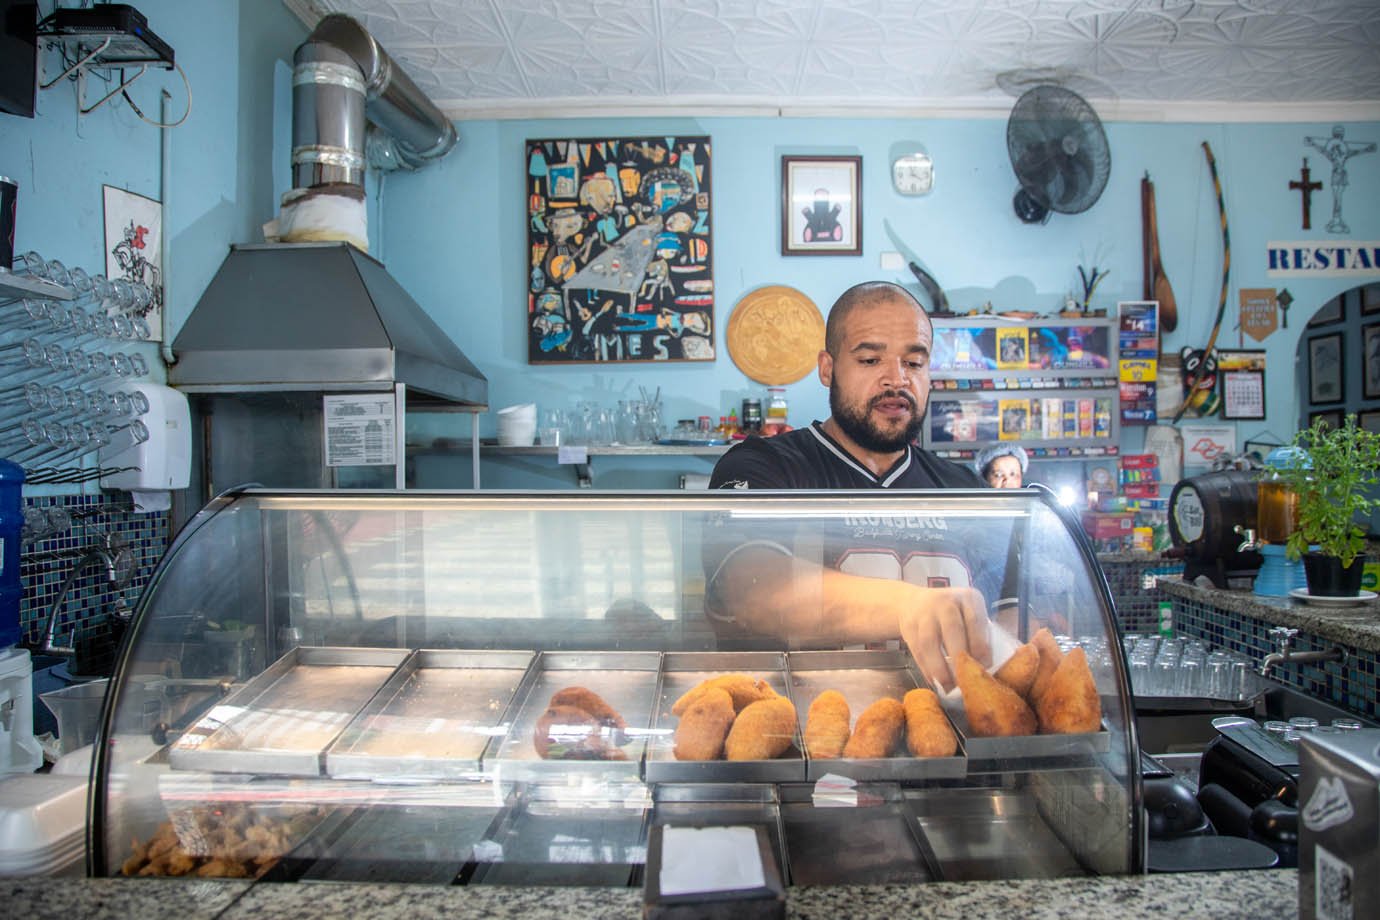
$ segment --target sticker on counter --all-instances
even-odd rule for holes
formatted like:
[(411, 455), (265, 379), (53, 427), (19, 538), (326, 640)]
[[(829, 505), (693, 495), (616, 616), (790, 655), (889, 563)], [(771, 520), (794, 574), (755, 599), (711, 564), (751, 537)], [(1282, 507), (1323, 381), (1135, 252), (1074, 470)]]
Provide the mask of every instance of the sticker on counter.
[(328, 467), (351, 466), (391, 465), (396, 463), (395, 437), (396, 423), (394, 397), (391, 392), (372, 394), (328, 395), (323, 397), (324, 437), (326, 463)]

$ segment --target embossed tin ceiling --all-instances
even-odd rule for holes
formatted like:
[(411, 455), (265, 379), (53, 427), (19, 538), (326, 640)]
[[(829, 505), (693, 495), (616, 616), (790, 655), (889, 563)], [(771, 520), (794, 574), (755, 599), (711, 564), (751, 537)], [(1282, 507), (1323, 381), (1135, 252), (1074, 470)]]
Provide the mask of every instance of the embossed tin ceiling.
[(1056, 79), (1098, 101), (1104, 116), (1156, 120), (1307, 120), (1380, 117), (1380, 6), (1373, 0), (758, 0), (283, 0), (309, 26), (323, 13), (344, 12), (359, 18), (441, 108), (455, 118), (683, 114), (797, 114), (1004, 115), (1034, 69), (1051, 68)]

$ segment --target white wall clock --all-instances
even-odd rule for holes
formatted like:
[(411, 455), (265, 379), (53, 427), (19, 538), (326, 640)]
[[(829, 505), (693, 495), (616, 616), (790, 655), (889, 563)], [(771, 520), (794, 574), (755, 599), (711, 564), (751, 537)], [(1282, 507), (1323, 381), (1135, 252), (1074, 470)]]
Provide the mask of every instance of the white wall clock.
[(924, 195), (931, 191), (933, 184), (933, 166), (931, 158), (926, 153), (914, 153), (899, 157), (893, 162), (892, 173), (893, 186), (899, 194), (910, 196)]

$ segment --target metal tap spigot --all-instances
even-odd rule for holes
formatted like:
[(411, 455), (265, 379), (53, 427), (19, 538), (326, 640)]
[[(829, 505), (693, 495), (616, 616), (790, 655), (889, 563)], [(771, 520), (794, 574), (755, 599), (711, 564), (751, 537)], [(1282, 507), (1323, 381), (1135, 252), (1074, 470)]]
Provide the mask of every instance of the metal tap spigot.
[(120, 566), (120, 555), (126, 551), (118, 547), (108, 535), (104, 545), (93, 548), (80, 557), (64, 579), (54, 600), (49, 609), (44, 629), (40, 653), (64, 657), (72, 657), (76, 655), (75, 642), (69, 645), (58, 645), (55, 638), (59, 614), (71, 590), (85, 569), (94, 563), (99, 563), (104, 566), (109, 584), (121, 583)]
[(1300, 664), (1333, 661), (1345, 663), (1347, 656), (1346, 650), (1341, 645), (1335, 645), (1326, 650), (1298, 652), (1293, 651), (1293, 641), (1299, 630), (1286, 627), (1272, 627), (1268, 634), (1278, 642), (1279, 650), (1266, 655), (1262, 662), (1259, 673), (1263, 677), (1267, 677), (1270, 671), (1280, 665), (1292, 663)]
[(1242, 536), (1243, 540), (1236, 548), (1237, 553), (1260, 549), (1261, 544), (1257, 539), (1256, 531), (1252, 528), (1244, 527), (1239, 524), (1233, 528), (1235, 533)]

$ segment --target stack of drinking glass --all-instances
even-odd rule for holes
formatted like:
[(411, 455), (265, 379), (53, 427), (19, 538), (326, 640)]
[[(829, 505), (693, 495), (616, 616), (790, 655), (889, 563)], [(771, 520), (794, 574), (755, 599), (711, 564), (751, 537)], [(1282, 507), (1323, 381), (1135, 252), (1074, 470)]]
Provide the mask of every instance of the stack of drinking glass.
[(103, 450), (113, 454), (150, 437), (141, 417), (150, 409), (144, 394), (120, 388), (147, 377), (150, 369), (142, 354), (120, 350), (124, 344), (153, 339), (149, 325), (139, 314), (149, 307), (153, 295), (145, 285), (88, 273), (28, 251), (15, 259), (13, 273), (46, 280), (75, 295), (72, 300), (18, 299), (0, 303), (0, 455), (24, 467), (30, 483), (79, 481), (98, 477), (104, 471), (84, 468), (82, 458)]
[(1263, 688), (1262, 679), (1255, 673), (1253, 661), (1242, 653), (1211, 648), (1205, 640), (1190, 638), (1170, 638), (1151, 635), (1126, 635), (1122, 640), (1128, 662), (1133, 693), (1141, 697), (1170, 697), (1237, 702), (1251, 701)]

